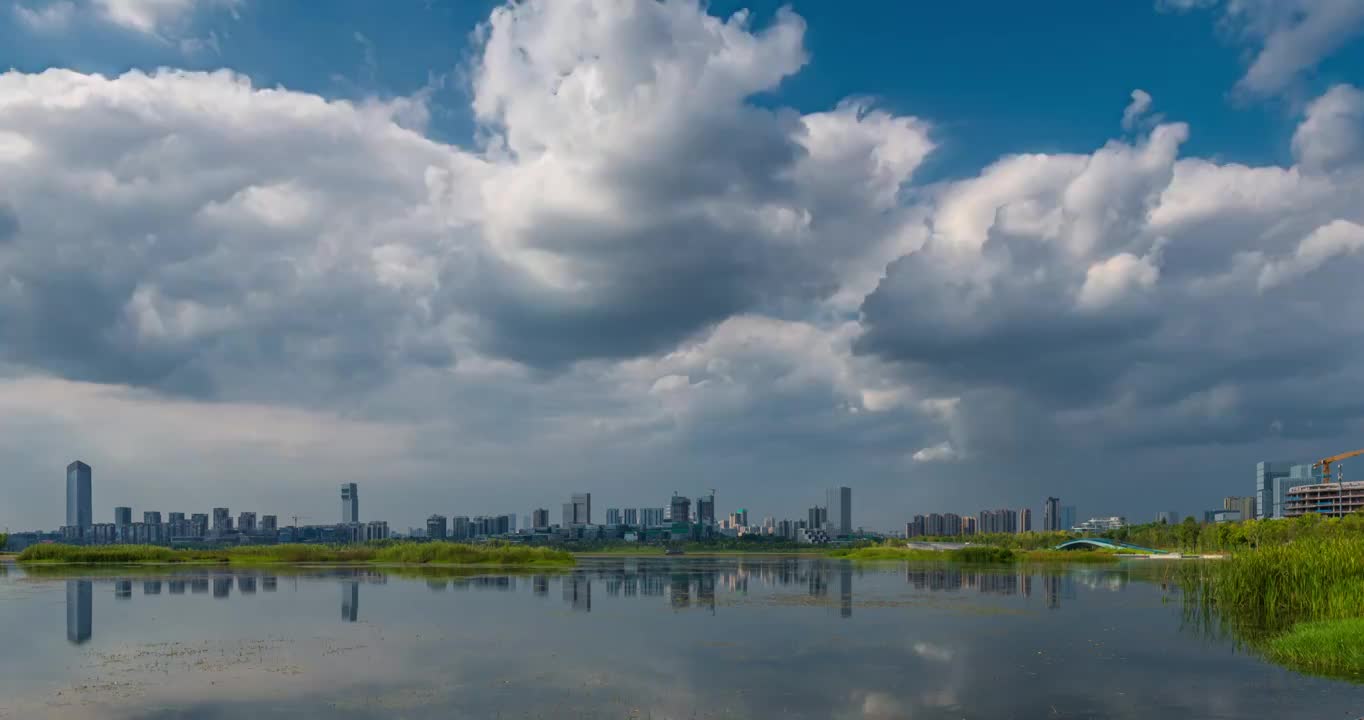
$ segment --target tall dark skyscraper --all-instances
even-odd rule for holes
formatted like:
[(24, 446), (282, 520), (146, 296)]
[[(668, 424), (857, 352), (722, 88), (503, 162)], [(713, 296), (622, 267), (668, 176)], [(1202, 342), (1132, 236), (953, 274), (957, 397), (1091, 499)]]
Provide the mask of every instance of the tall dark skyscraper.
[(715, 525), (715, 502), (714, 495), (707, 495), (696, 498), (696, 509), (697, 521), (702, 524), (711, 525)]
[(359, 523), (359, 510), (358, 487), (356, 483), (341, 484), (342, 514), (341, 523)]
[(77, 535), (83, 534), (84, 529), (93, 525), (92, 512), (92, 468), (78, 459), (67, 466), (66, 483), (66, 526), (79, 529)]
[(826, 499), (827, 519), (831, 526), (831, 535), (847, 536), (852, 534), (851, 497), (851, 489), (845, 485), (828, 489)]
[(1061, 524), (1059, 498), (1053, 497), (1048, 497), (1044, 503), (1043, 514), (1043, 523), (1042, 530), (1047, 531), (1054, 531), (1061, 530)]
[(121, 526), (132, 525), (132, 509), (129, 507), (115, 507), (115, 524)]

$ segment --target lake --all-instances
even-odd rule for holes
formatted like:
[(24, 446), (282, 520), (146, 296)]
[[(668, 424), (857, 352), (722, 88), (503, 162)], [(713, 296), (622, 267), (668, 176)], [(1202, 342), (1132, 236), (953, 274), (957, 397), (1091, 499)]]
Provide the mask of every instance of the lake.
[(895, 563), (856, 564), (819, 557), (587, 559), (564, 573), (436, 573), (368, 568), (45, 571), (35, 577), (11, 564), (0, 569), (0, 718), (433, 718), (1020, 718), (1343, 718), (1364, 716), (1364, 686), (1306, 676), (1265, 663), (1232, 642), (1185, 621), (1178, 587), (1157, 580), (1152, 561), (1030, 570)]

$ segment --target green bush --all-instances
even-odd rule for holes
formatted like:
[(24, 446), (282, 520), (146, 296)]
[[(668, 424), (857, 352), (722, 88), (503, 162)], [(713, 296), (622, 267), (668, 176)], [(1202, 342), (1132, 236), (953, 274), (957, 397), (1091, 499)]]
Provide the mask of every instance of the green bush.
[(945, 553), (949, 559), (960, 562), (973, 563), (1009, 563), (1015, 560), (1015, 554), (1012, 549), (993, 546), (968, 546), (960, 549), (950, 550)]

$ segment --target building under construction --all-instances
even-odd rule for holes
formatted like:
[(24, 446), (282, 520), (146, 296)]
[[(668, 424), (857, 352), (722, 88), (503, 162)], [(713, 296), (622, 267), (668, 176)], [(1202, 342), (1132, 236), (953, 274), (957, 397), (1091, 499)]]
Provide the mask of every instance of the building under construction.
[(1364, 480), (1351, 482), (1329, 483), (1297, 486), (1287, 490), (1284, 508), (1286, 517), (1294, 517), (1310, 514), (1316, 514), (1337, 517), (1364, 510)]

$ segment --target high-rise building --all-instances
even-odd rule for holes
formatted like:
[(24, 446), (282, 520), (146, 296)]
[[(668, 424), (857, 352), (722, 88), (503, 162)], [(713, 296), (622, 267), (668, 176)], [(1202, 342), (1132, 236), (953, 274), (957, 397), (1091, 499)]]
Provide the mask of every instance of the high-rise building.
[(1157, 512), (1156, 523), (1164, 523), (1168, 525), (1174, 525), (1179, 524), (1180, 520), (1179, 513), (1174, 511)]
[(658, 527), (664, 525), (664, 508), (639, 508), (640, 518), (640, 524), (645, 527)]
[(977, 518), (968, 515), (961, 518), (962, 530), (962, 535), (975, 535), (977, 532)]
[(828, 507), (813, 506), (807, 512), (807, 527), (813, 529), (823, 529), (828, 521)]
[(203, 538), (208, 535), (209, 525), (209, 515), (201, 513), (196, 513), (191, 515), (190, 524), (190, 536), (198, 538)]
[(1256, 498), (1253, 496), (1229, 496), (1224, 498), (1223, 505), (1223, 510), (1235, 510), (1241, 512), (1241, 519), (1250, 519), (1256, 517)]
[(432, 540), (445, 540), (450, 534), (450, 530), (449, 525), (446, 525), (445, 515), (431, 515), (427, 520), (427, 536)]
[(690, 499), (675, 492), (670, 501), (670, 521), (674, 524), (690, 522), (690, 515), (691, 503)]
[(606, 511), (606, 525), (620, 525), (622, 521), (622, 515), (619, 508), (608, 508)]
[(1262, 461), (1256, 464), (1256, 517), (1263, 519), (1275, 517), (1274, 512), (1276, 507), (1275, 488), (1274, 481), (1278, 478), (1288, 478), (1291, 472), (1290, 463), (1274, 461)]
[(465, 540), (475, 536), (470, 518), (466, 516), (456, 516), (451, 518), (450, 540)]
[(573, 493), (569, 502), (563, 505), (563, 526), (568, 527), (591, 524), (591, 493)]
[(926, 518), (922, 515), (915, 515), (910, 523), (906, 523), (906, 538), (920, 537), (926, 534)]
[(706, 525), (715, 525), (715, 505), (714, 494), (702, 496), (697, 498), (696, 503), (696, 510), (697, 522)]
[(1019, 529), (1019, 511), (1008, 509), (982, 511), (978, 513), (977, 531), (982, 534), (1001, 533), (1017, 533)]
[(239, 513), (237, 525), (238, 531), (242, 533), (255, 533), (257, 530), (257, 517), (255, 512), (244, 512)]
[(1068, 531), (1075, 527), (1077, 523), (1077, 515), (1076, 506), (1072, 505), (1063, 505), (1060, 510), (1061, 520), (1061, 530)]
[(90, 466), (78, 460), (68, 464), (66, 471), (66, 526), (74, 529), (71, 537), (79, 538), (83, 536), (85, 528), (93, 526), (92, 505), (92, 470)]
[(1062, 530), (1060, 518), (1060, 502), (1059, 498), (1053, 497), (1047, 497), (1044, 503), (1042, 531), (1057, 531)]
[(157, 525), (161, 524), (161, 513), (158, 511), (144, 511), (143, 523), (150, 525)]
[(213, 508), (212, 512), (213, 516), (213, 524), (212, 529), (215, 534), (221, 535), (232, 531), (232, 521), (228, 508)]
[(537, 530), (541, 530), (549, 527), (549, 511), (546, 509), (535, 509), (532, 513), (531, 527)]
[(943, 535), (952, 536), (957, 536), (961, 535), (961, 517), (954, 513), (947, 513), (943, 515)]
[(444, 515), (434, 514), (427, 519), (426, 527), (427, 537), (434, 540), (443, 540), (447, 538), (448, 534), (447, 518)]
[(626, 508), (623, 512), (623, 524), (634, 527), (639, 525), (639, 516), (637, 508)]
[(115, 508), (115, 517), (114, 524), (117, 526), (122, 526), (131, 525), (132, 521), (132, 509), (129, 507), (120, 506)]
[(931, 513), (926, 517), (925, 528), (925, 535), (932, 536), (941, 536), (945, 535), (945, 520), (944, 516), (938, 513)]
[(844, 486), (829, 488), (826, 494), (827, 522), (830, 526), (830, 535), (846, 536), (851, 535), (853, 530), (851, 505), (852, 501), (851, 488)]
[(346, 483), (341, 485), (342, 514), (341, 523), (355, 523), (359, 522), (359, 510), (358, 487), (356, 483)]
[(1287, 494), (1290, 489), (1306, 485), (1318, 484), (1322, 482), (1322, 476), (1320, 470), (1316, 470), (1309, 464), (1296, 464), (1288, 467), (1287, 475), (1278, 474), (1279, 465), (1275, 466), (1273, 476), (1268, 482), (1270, 489), (1267, 509), (1261, 510), (1257, 501), (1256, 511), (1261, 517), (1278, 519), (1286, 517), (1285, 504)]
[(262, 515), (260, 521), (260, 525), (259, 529), (263, 532), (275, 532), (278, 528), (276, 515)]
[[(389, 533), (388, 525), (386, 521), (369, 521), (365, 526), (365, 535), (364, 539), (367, 541), (388, 539)], [(273, 518), (273, 516), (264, 516), (268, 518)]]
[(1032, 516), (1030, 508), (1024, 508), (1019, 510), (1019, 519), (1018, 532), (1030, 532), (1032, 529)]

